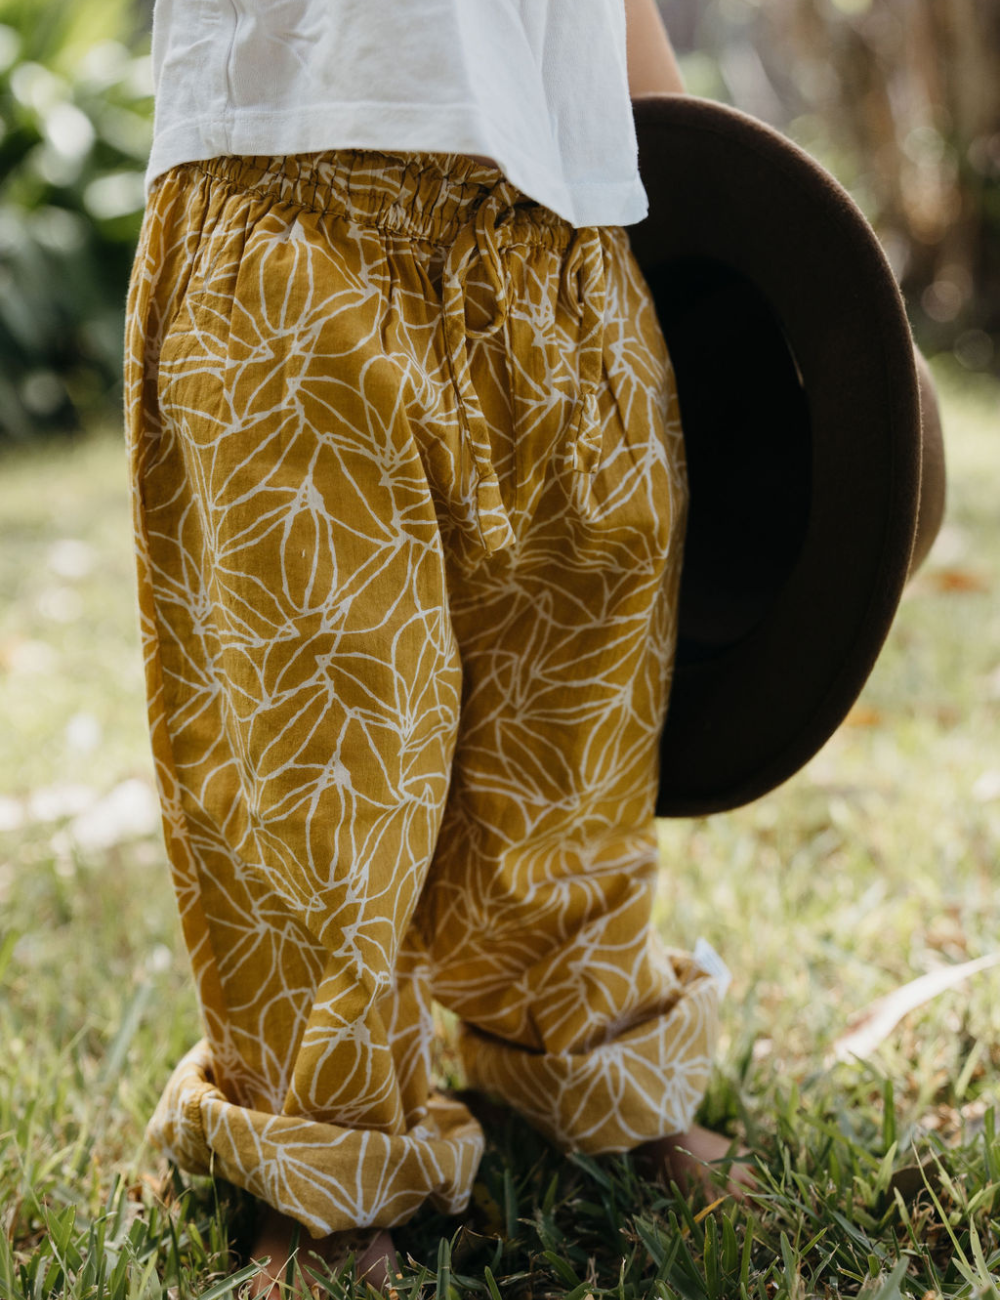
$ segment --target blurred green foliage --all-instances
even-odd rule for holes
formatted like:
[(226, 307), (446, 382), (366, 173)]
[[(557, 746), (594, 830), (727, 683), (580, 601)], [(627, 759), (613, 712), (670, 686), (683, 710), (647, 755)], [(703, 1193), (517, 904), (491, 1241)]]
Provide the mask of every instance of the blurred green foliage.
[(36, 433), (75, 429), (94, 413), (120, 406), (123, 334), (128, 276), (142, 218), (144, 173), (152, 135), (152, 88), (148, 31), (130, 0), (0, 0), (0, 441), (23, 440)]

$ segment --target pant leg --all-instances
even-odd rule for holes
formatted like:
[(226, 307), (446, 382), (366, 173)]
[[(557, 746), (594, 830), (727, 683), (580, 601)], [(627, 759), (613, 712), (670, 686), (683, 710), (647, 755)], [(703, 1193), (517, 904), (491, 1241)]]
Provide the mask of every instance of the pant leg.
[[(126, 406), (143, 648), (154, 761), (162, 799), (165, 837), (206, 1034), (176, 1069), (150, 1122), (149, 1133), (185, 1170), (217, 1173), (299, 1219), (316, 1236), (350, 1226), (400, 1223), (428, 1198), (448, 1213), (464, 1207), (482, 1150), (482, 1132), (463, 1107), (432, 1089), (429, 1074), (430, 1006), (420, 945), (401, 949), (439, 830), (458, 718), (462, 674), (447, 609), (441, 536), (410, 418), (415, 405), (434, 405), (434, 383), (415, 396), (397, 295), (413, 267), (386, 265), (387, 246), (375, 228), (335, 226), (326, 213), (283, 203), (277, 187), (242, 186), (188, 164), (167, 174), (150, 197), (129, 293), (126, 347)], [(420, 282), (410, 285), (412, 303), (424, 299)]]
[[(603, 260), (605, 303), (596, 329), (603, 362), (591, 410), (580, 408), (579, 354), (588, 341), (559, 292), (567, 250), (512, 245), (503, 252), (510, 304), (506, 333), (475, 346), (471, 363), (515, 537), (511, 546), (449, 571), (451, 609), (466, 676), (462, 720), (447, 810), (417, 917), (434, 962), (434, 993), (463, 1020), (462, 1053), (471, 1084), (499, 1093), (565, 1149), (615, 1152), (687, 1127), (708, 1081), (717, 1029), (718, 987), (685, 951), (663, 949), (650, 925), (658, 865), (653, 813), (658, 775), (658, 740), (671, 676), (686, 494), (682, 441), (673, 376), (649, 293), (620, 228), (579, 234)], [(580, 442), (596, 451), (597, 461), (581, 458)]]

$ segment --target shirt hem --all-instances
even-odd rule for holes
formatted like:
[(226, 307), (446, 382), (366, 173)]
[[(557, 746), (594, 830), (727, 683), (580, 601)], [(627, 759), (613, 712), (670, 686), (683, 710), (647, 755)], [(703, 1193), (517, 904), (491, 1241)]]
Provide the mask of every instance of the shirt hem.
[[(577, 228), (596, 225), (625, 226), (641, 221), (648, 213), (648, 197), (638, 173), (621, 180), (568, 180), (557, 176), (555, 161), (525, 156), (475, 105), (434, 106), (369, 103), (313, 106), (307, 119), (297, 111), (260, 111), (195, 118), (156, 132), (143, 182), (147, 203), (154, 180), (175, 165), (227, 155), (280, 156), (342, 148), (475, 154), (495, 158), (511, 184)], [(373, 130), (372, 119), (380, 111), (383, 118)], [(539, 176), (548, 167), (551, 174)]]

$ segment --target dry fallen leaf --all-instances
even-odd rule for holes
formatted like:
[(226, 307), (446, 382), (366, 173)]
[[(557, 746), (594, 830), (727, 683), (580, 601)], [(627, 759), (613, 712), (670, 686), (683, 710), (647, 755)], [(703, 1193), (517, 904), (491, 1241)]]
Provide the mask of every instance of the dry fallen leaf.
[(925, 579), (929, 586), (942, 593), (955, 592), (987, 592), (991, 588), (985, 576), (972, 570), (958, 567), (947, 567), (928, 572)]
[(859, 1020), (833, 1043), (826, 1060), (827, 1067), (835, 1061), (846, 1061), (856, 1057), (866, 1059), (888, 1035), (901, 1018), (910, 1011), (928, 1001), (941, 992), (963, 981), (970, 975), (1000, 963), (1000, 953), (993, 953), (983, 957), (957, 965), (944, 967), (917, 978), (874, 1001), (863, 1011)]
[(881, 725), (884, 720), (884, 715), (877, 709), (871, 706), (856, 704), (851, 708), (845, 720), (845, 725), (859, 727), (875, 727)]

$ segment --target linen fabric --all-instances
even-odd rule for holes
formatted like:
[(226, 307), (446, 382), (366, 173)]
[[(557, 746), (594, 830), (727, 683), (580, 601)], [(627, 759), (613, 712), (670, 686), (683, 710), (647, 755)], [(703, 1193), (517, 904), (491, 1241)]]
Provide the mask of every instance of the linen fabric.
[(687, 484), (673, 373), (648, 291), (621, 227), (575, 228), (491, 169), (457, 154), (393, 154), (347, 149), (300, 157), (229, 157), (174, 166), (154, 183), (129, 284), (125, 369), (127, 437), (149, 718), (167, 849), (204, 1021), (204, 1037), (174, 1070), (148, 1131), (183, 1169), (220, 1174), (303, 1223), (312, 1234), (405, 1221), (427, 1198), (447, 1213), (466, 1207), (484, 1141), (478, 1122), (432, 1075), (436, 1000), (456, 1014), (466, 1082), (504, 1098), (564, 1150), (612, 1153), (688, 1127), (707, 1083), (717, 1032), (720, 983), (686, 952), (662, 946), (650, 925), (659, 864), (654, 829), (658, 740), (671, 678)]
[(156, 177), (177, 163), (223, 155), (285, 155), (348, 147), (387, 150), (458, 152), (492, 159), (517, 187), (577, 226), (633, 223), (649, 209), (638, 169), (637, 143), (628, 88), (624, 0), (317, 0), (155, 0), (151, 55), (155, 90), (154, 137), (146, 174), (146, 196)]

